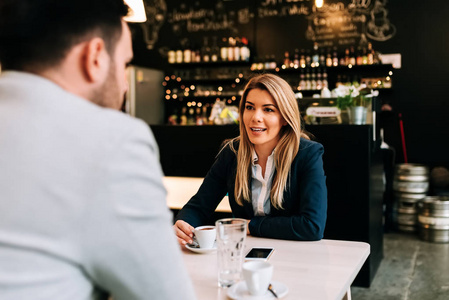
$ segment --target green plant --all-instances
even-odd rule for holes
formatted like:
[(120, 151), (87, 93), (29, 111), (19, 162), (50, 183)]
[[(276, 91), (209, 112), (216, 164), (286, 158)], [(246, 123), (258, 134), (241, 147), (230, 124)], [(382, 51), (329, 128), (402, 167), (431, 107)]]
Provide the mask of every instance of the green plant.
[(344, 110), (348, 107), (353, 106), (353, 97), (349, 94), (350, 95), (342, 96), (337, 97), (336, 105), (340, 110)]
[(345, 87), (344, 89), (340, 89), (340, 92), (338, 97), (337, 98), (336, 105), (340, 110), (344, 110), (348, 108), (348, 107), (359, 106), (367, 106), (370, 100), (370, 98), (366, 97), (370, 92), (370, 90), (365, 88), (360, 90), (359, 90), (354, 87)]

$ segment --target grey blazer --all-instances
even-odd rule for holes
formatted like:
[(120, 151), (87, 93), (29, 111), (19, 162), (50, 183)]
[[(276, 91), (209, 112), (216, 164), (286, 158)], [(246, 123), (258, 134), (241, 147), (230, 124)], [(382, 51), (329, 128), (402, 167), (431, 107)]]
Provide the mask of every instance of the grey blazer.
[(187, 274), (171, 224), (172, 216), (166, 205), (166, 192), (162, 183), (162, 173), (158, 160), (158, 150), (153, 137), (146, 124), (118, 111), (103, 108), (67, 92), (49, 80), (30, 74), (18, 72), (4, 72), (0, 78), (0, 300), (33, 299), (97, 299), (110, 293), (114, 299), (147, 299), (154, 294), (157, 299), (195, 299), (193, 288)]

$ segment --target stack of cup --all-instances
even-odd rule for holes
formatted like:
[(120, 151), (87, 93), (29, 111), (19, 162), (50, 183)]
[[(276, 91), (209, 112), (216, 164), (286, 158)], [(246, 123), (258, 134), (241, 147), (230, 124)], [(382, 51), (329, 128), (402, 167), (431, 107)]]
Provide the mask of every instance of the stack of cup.
[(244, 258), (244, 250), (246, 235), (246, 231), (247, 221), (244, 219), (228, 218), (216, 221), (217, 241), (218, 277), (218, 285), (221, 287), (229, 287), (241, 280), (242, 266)]

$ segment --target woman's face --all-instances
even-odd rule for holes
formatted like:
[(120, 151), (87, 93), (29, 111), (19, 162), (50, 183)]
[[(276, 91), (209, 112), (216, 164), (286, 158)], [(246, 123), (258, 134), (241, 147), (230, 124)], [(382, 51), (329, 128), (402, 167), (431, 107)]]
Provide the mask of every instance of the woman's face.
[(282, 116), (273, 98), (266, 90), (254, 89), (249, 92), (247, 96), (243, 114), (243, 121), (248, 136), (251, 142), (255, 145), (256, 151), (259, 150), (270, 152), (275, 148), (280, 138), (280, 131), (287, 123)]

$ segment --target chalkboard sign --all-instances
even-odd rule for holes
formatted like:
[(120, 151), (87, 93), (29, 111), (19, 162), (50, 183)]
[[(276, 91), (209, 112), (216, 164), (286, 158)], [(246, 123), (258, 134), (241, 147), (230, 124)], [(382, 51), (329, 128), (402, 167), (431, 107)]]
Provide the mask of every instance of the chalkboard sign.
[(374, 41), (382, 42), (391, 39), (396, 33), (395, 25), (391, 24), (388, 17), (387, 0), (357, 0), (347, 1), (325, 0), (322, 8), (316, 8), (314, 0), (259, 0), (257, 4), (257, 49), (260, 56), (274, 54), (278, 57), (283, 55), (282, 51), (292, 51), (297, 48), (312, 49), (314, 41), (321, 47), (336, 47), (339, 51), (350, 46), (359, 46), (366, 47), (367, 43)]
[(395, 36), (396, 28), (390, 21), (387, 0), (325, 0), (321, 8), (315, 7), (315, 0), (208, 0), (180, 1), (174, 0), (144, 0), (148, 21), (142, 24), (132, 25), (135, 55), (139, 61), (152, 61), (150, 65), (160, 64), (167, 61), (167, 54), (170, 49), (177, 49), (186, 47), (199, 48), (204, 44), (206, 39), (210, 46), (214, 39), (219, 47), (223, 37), (245, 37), (249, 40), (253, 56), (265, 57), (267, 55), (273, 55), (280, 60), (285, 51), (293, 51), (297, 49), (312, 49), (315, 42), (322, 48), (337, 48), (339, 52), (350, 46), (365, 46), (369, 42), (384, 42)]
[(146, 49), (161, 59), (166, 60), (168, 51), (172, 49), (193, 48), (201, 48), (206, 41), (210, 47), (214, 41), (219, 47), (223, 37), (246, 37), (250, 43), (254, 40), (254, 21), (255, 17), (254, 12), (255, 0), (248, 1), (228, 0), (213, 1), (209, 0), (181, 1), (173, 0), (144, 0), (148, 21), (140, 25), (132, 25), (134, 33), (134, 39), (143, 39)]

